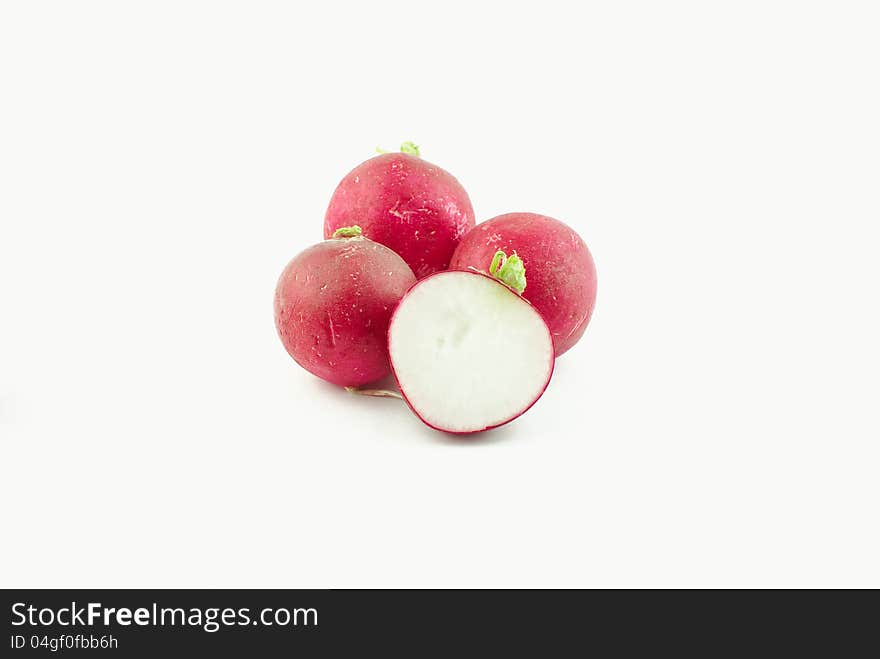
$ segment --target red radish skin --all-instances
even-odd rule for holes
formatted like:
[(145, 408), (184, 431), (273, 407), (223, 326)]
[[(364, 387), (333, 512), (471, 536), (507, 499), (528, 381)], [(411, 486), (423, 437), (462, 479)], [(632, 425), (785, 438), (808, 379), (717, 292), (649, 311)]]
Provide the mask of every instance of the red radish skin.
[(320, 378), (337, 385), (354, 387), (376, 381), (387, 375), (390, 369), (387, 353), (387, 328), (393, 310), (405, 292), (416, 280), (408, 265), (395, 253), (383, 245), (361, 237), (326, 240), (303, 251), (286, 266), (278, 281), (274, 303), (276, 327), (286, 350), (300, 366)]
[[(534, 314), (540, 324), (543, 336), (542, 342), (546, 347), (546, 370), (538, 388), (531, 399), (503, 420), (480, 427), (466, 430), (455, 430), (433, 423), (422, 414), (407, 394), (407, 387), (395, 365), (393, 354), (394, 332), (389, 328), (389, 352), (392, 356), (391, 361), (392, 372), (401, 396), (415, 415), (426, 425), (438, 431), (457, 436), (470, 436), (505, 425), (518, 418), (530, 409), (546, 391), (552, 376), (555, 364), (553, 356), (552, 337), (549, 329), (538, 312)], [(462, 272), (445, 271), (419, 281), (406, 293), (392, 316), (389, 327), (393, 326), (402, 309), (405, 299), (418, 287), (435, 278), (465, 275), (483, 278), (501, 289), (508, 291), (518, 304), (524, 304), (531, 308), (533, 306), (508, 285), (485, 273), (472, 271)], [(487, 388), (491, 388), (493, 375), (482, 373), (480, 380)], [(504, 370), (499, 370), (494, 377), (505, 377)], [(516, 359), (516, 355), (510, 355), (511, 361)]]
[(527, 274), (527, 283), (522, 295), (541, 312), (551, 331), (557, 358), (576, 344), (586, 329), (594, 309), (597, 287), (597, 275), (592, 255), (581, 237), (572, 229), (562, 222), (547, 216), (531, 213), (508, 213), (491, 219), (479, 224), (462, 239), (451, 260), (450, 268), (487, 270), (497, 249), (510, 254), (514, 252), (524, 261)]
[(340, 227), (359, 225), (367, 238), (384, 244), (399, 254), (419, 279), (446, 268), (461, 237), (475, 225), (473, 208), (465, 190), (450, 173), (416, 156), (404, 153), (386, 153), (372, 158), (357, 166), (340, 182), (331, 199), (325, 216), (324, 237), (330, 237)]

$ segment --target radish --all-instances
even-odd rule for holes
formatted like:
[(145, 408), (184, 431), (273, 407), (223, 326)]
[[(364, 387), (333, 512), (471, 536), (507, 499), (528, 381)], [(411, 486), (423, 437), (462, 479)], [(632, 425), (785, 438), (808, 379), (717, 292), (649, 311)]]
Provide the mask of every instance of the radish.
[(407, 141), (401, 147), (401, 153), (387, 153), (372, 158), (357, 166), (340, 182), (331, 199), (325, 216), (324, 235), (327, 239), (339, 228), (358, 224), (366, 237), (390, 247), (404, 259), (418, 278), (446, 269), (460, 238), (475, 225), (474, 212), (467, 193), (455, 178), (444, 170), (420, 158), (417, 146)]
[(389, 327), (389, 353), (393, 372), (405, 401), (423, 422), (435, 429), (457, 434), (473, 433), (502, 425), (521, 415), (538, 400), (548, 385), (554, 367), (554, 351), (550, 331), (538, 311), (510, 287), (525, 283), (522, 262), (515, 254), (508, 259), (499, 253), (492, 261), (493, 276), (475, 271), (449, 271), (437, 273), (418, 282), (404, 296), (393, 315)]
[(522, 295), (537, 308), (550, 328), (557, 357), (566, 352), (581, 338), (591, 317), (595, 303), (597, 283), (596, 269), (590, 251), (579, 235), (567, 225), (553, 218), (533, 213), (508, 213), (479, 224), (462, 239), (451, 261), (450, 269), (483, 269), (496, 251), (515, 252), (520, 256), (529, 272), (528, 284)]
[(393, 310), (405, 292), (416, 280), (410, 268), (396, 253), (384, 246), (363, 237), (359, 226), (338, 229), (331, 239), (310, 247), (291, 260), (282, 273), (277, 285), (274, 303), (276, 327), (284, 346), (296, 362), (316, 376), (340, 386), (357, 386), (380, 379), (389, 373), (387, 353), (387, 328)]

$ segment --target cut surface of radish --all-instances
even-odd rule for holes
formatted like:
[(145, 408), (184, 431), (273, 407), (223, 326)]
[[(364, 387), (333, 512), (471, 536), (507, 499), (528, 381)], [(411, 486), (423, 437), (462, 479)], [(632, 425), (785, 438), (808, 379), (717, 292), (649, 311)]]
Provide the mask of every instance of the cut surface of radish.
[(552, 375), (554, 352), (551, 334), (540, 314), (524, 299), (504, 284), (485, 274), (465, 271), (445, 271), (421, 280), (406, 293), (393, 315), (389, 328), (389, 350), (391, 365), (403, 395), (414, 412), (430, 427), (452, 433), (472, 433), (502, 425), (522, 414), (542, 395)]

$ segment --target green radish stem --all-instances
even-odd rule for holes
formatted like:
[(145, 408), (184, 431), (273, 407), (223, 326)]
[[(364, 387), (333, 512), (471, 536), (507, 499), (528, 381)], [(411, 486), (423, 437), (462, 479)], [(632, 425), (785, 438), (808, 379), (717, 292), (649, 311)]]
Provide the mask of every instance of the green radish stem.
[(514, 252), (509, 258), (504, 251), (498, 250), (494, 255), (489, 268), (489, 274), (506, 284), (517, 292), (522, 294), (525, 289), (527, 284), (524, 264), (521, 258)]
[(400, 149), (401, 152), (418, 157), (420, 157), (419, 147), (410, 141), (406, 141), (401, 144)]
[[(410, 141), (405, 141), (400, 146), (399, 152), (418, 157), (420, 157), (420, 151), (418, 146), (414, 143)], [(376, 151), (377, 153), (382, 154), (389, 153), (389, 151), (377, 146)]]
[(361, 227), (357, 225), (355, 225), (348, 227), (343, 227), (338, 229), (333, 233), (332, 238), (353, 238), (362, 236), (362, 231)]

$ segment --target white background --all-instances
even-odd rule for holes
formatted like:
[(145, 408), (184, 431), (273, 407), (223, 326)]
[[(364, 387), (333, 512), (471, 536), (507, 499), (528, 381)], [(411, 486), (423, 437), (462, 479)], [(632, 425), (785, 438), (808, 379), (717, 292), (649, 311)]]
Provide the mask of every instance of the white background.
[[(0, 584), (7, 586), (880, 586), (878, 285), (880, 281), (880, 23), (871, 2), (400, 3), (114, 2), (3, 2), (0, 13)], [(453, 172), (469, 191), (479, 220), (515, 210), (542, 212), (571, 223), (590, 245), (600, 274), (597, 311), (582, 341), (561, 359), (544, 399), (514, 424), (476, 439), (453, 439), (425, 428), (399, 401), (352, 397), (308, 375), (285, 354), (272, 323), (272, 297), (278, 273), (296, 252), (321, 239), (324, 208), (338, 180), (379, 145), (391, 148), (408, 138), (418, 142), (425, 158)]]

